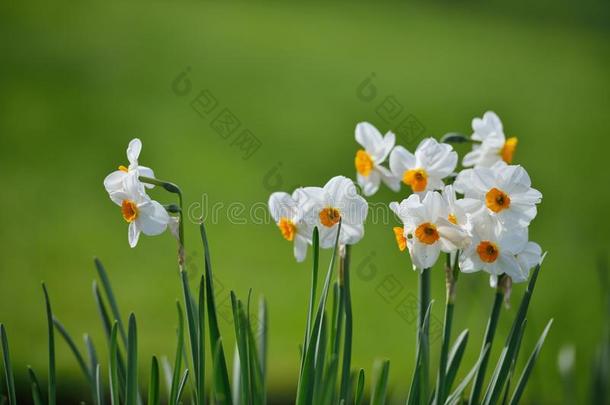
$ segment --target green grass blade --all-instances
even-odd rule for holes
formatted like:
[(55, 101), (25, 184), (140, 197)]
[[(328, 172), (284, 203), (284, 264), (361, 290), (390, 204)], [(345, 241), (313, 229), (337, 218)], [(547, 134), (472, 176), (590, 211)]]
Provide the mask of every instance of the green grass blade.
[(453, 384), (463, 357), (467, 343), (469, 334), (469, 330), (464, 330), (458, 337), (451, 350), (449, 357), (445, 381), (445, 389), (448, 393), (452, 388)]
[(177, 344), (175, 358), (172, 381), (170, 392), (169, 405), (177, 405), (178, 392), (180, 381), (181, 364), (182, 360), (184, 341), (184, 321), (182, 309), (179, 302), (176, 302), (178, 315)]
[(199, 360), (198, 353), (198, 333), (197, 316), (195, 313), (195, 309), (193, 305), (193, 299), (188, 282), (187, 273), (184, 271), (180, 271), (184, 299), (187, 318), (187, 322), (191, 351), (194, 374), (195, 381), (198, 381), (198, 364)]
[[(329, 267), (326, 276), (315, 319), (307, 346), (302, 349), (305, 357), (300, 373), (297, 391), (296, 405), (300, 405), (311, 404), (315, 379), (316, 368), (315, 367), (316, 351), (319, 346), (322, 324), (322, 319), (325, 309), (328, 296), (328, 292), (336, 259), (338, 248), (338, 243), (341, 227), (341, 220), (339, 224)], [(322, 367), (316, 372), (322, 372)]]
[(218, 350), (218, 356), (214, 355), (213, 360), (213, 366), (215, 370), (215, 374), (213, 390), (216, 401), (222, 404), (231, 404), (231, 392), (228, 374), (227, 365), (218, 324), (213, 284), (213, 275), (211, 262), (209, 245), (205, 228), (205, 224), (200, 223), (200, 232), (204, 249), (205, 272), (206, 286), (206, 299), (210, 340), (210, 347)]
[(241, 301), (237, 300), (235, 293), (231, 290), (231, 299), (233, 315), (233, 320), (235, 329), (236, 339), (240, 361), (240, 377), (241, 397), (242, 401), (248, 401), (252, 399), (251, 374), (251, 366), (248, 352), (247, 329), (247, 324), (245, 324), (245, 320), (241, 313), (242, 305)]
[(204, 405), (205, 401), (205, 280), (203, 274), (200, 279), (198, 295), (198, 352), (197, 368), (198, 372), (197, 377), (197, 401), (198, 405)]
[(93, 293), (96, 304), (100, 318), (101, 319), (106, 336), (109, 337), (111, 332), (112, 324), (102, 297), (98, 286), (96, 281), (93, 281), (92, 286)]
[(100, 366), (99, 362), (96, 366), (95, 375), (96, 399), (96, 403), (100, 405), (104, 404), (103, 395), (103, 390), (100, 367)]
[(345, 256), (342, 258), (340, 270), (342, 273), (344, 294), (343, 292), (345, 315), (345, 331), (343, 349), (343, 356), (342, 373), (340, 393), (340, 399), (344, 399), (347, 403), (347, 396), (349, 391), (351, 366), (352, 346), (353, 320), (350, 287), (350, 278), (349, 273), (350, 265), (351, 249), (351, 245), (345, 245)]
[(49, 357), (48, 382), (48, 405), (56, 405), (56, 378), (55, 355), (54, 332), (53, 316), (48, 292), (44, 283), (42, 285), (45, 299), (47, 318), (48, 339)]
[(419, 304), (418, 335), (425, 340), (425, 344), (421, 345), (422, 354), (421, 359), (420, 380), (420, 384), (424, 387), (423, 394), (427, 394), (429, 390), (429, 337), (428, 328), (424, 327), (424, 320), (429, 304), (431, 300), (430, 295), (430, 275), (431, 269), (424, 269), (419, 272)]
[(135, 316), (132, 312), (129, 317), (128, 326), (127, 359), (126, 399), (125, 404), (128, 405), (136, 405), (138, 398), (138, 369), (137, 346), (137, 329)]
[(418, 330), (416, 364), (414, 371), (413, 376), (409, 390), (407, 404), (412, 405), (420, 403), (427, 403), (427, 401), (423, 401), (423, 398), (427, 398), (427, 387), (423, 383), (423, 372), (425, 360), (424, 357), (428, 355), (428, 336), (429, 320), (432, 302), (429, 302), (428, 306), (423, 318), (421, 327), (418, 326)]
[(181, 379), (178, 387), (176, 399), (176, 403), (178, 404), (182, 403), (180, 402), (184, 389), (184, 388), (188, 379), (189, 371), (188, 369), (185, 369)]
[(127, 337), (125, 329), (120, 314), (119, 308), (112, 289), (111, 284), (106, 271), (103, 265), (99, 259), (95, 257), (94, 261), (96, 269), (102, 283), (102, 287), (104, 291), (112, 312), (116, 321), (117, 321), (119, 330), (125, 346), (127, 346)]
[(389, 370), (390, 364), (389, 360), (385, 360), (376, 363), (375, 368), (373, 380), (374, 380), (372, 391), (370, 405), (384, 405), (386, 402), (387, 390), (388, 386)]
[[(491, 314), (488, 321), (482, 348), (481, 353), (482, 357), (481, 364), (477, 371), (470, 396), (469, 405), (474, 405), (478, 403), (482, 387), (484, 382), (486, 369), (497, 326), (498, 319), (500, 314), (501, 307), (504, 297), (504, 295), (500, 289), (497, 289), (495, 295), (494, 302), (492, 308)], [(488, 346), (489, 344), (489, 348), (486, 355), (483, 355), (484, 348)]]
[(0, 323), (0, 337), (2, 345), (2, 349), (4, 369), (7, 388), (8, 394), (9, 405), (17, 405), (16, 398), (14, 378), (10, 355), (9, 344), (8, 339), (4, 325)]
[(28, 373), (31, 385), (32, 397), (34, 405), (43, 405), (44, 403), (42, 399), (43, 398), (41, 389), (39, 381), (35, 373), (32, 368), (28, 365)]
[(445, 402), (445, 405), (456, 405), (462, 403), (462, 394), (470, 382), (477, 373), (481, 365), (483, 360), (487, 355), (490, 349), (490, 345), (486, 345), (481, 352), (479, 358), (473, 367), (464, 379), (460, 383), (454, 392), (449, 396)]
[[(268, 348), (268, 312), (266, 300), (262, 296), (259, 301), (258, 320), (258, 357), (260, 362), (260, 366), (262, 379), (262, 385), (263, 393), (266, 393), (267, 358)], [(266, 403), (266, 396), (265, 394), (264, 402)]]
[(150, 378), (148, 396), (147, 405), (159, 405), (160, 403), (159, 375), (159, 368), (158, 361), (156, 356), (152, 356)]
[(83, 357), (71, 336), (61, 322), (56, 318), (54, 318), (54, 324), (56, 329), (63, 338), (67, 344), (77, 361), (81, 370), (87, 379), (89, 384), (93, 385), (93, 378), (89, 369)]
[(88, 334), (84, 334), (84, 339), (88, 352), (90, 368), (93, 379), (93, 385), (92, 383), (93, 393), (92, 391), (93, 396), (94, 404), (101, 405), (104, 403), (103, 396), (103, 391), (104, 390), (100, 391), (96, 380), (97, 367), (99, 366), (99, 363), (96, 350)]
[(234, 404), (239, 404), (242, 402), (241, 397), (242, 392), (241, 375), (241, 368), (239, 351), (237, 341), (235, 345), (233, 357), (233, 365), (232, 388), (232, 399)]
[[(266, 397), (265, 393), (263, 372), (259, 353), (257, 343), (253, 332), (249, 308), (246, 313), (241, 314), (246, 325), (248, 354), (250, 365), (250, 375), (252, 387), (253, 398), (252, 402), (256, 405), (262, 405), (266, 403)], [(250, 303), (250, 295), (248, 301)], [(248, 303), (248, 309), (250, 306)]]
[(363, 369), (360, 369), (358, 374), (358, 378), (356, 387), (355, 400), (354, 404), (359, 405), (363, 402), (364, 394), (365, 377), (365, 373)]
[(451, 338), (451, 331), (453, 318), (454, 306), (453, 302), (449, 301), (449, 296), (445, 308), (445, 316), (443, 326), (443, 336), (442, 340), (438, 374), (438, 380), (436, 398), (437, 398), (436, 403), (443, 404), (446, 398), (447, 386), (446, 376), (448, 360), (448, 355)]
[(125, 395), (120, 393), (123, 391), (124, 381), (119, 379), (118, 356), (118, 343), (117, 341), (118, 325), (115, 321), (111, 330), (109, 342), (109, 379), (111, 402), (112, 405), (120, 405), (119, 399), (120, 397)]
[(526, 385), (535, 363), (538, 357), (547, 335), (553, 322), (552, 318), (547, 324), (534, 349), (528, 360), (522, 373), (518, 381), (517, 386), (510, 401), (510, 405), (517, 405), (520, 400)]

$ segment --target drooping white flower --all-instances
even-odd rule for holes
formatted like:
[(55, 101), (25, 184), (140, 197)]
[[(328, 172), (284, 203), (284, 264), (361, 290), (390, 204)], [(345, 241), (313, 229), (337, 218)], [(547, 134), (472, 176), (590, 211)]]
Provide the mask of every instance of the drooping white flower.
[(339, 237), (339, 245), (352, 245), (361, 240), (364, 235), (364, 225), (368, 212), (368, 204), (364, 198), (359, 195), (353, 181), (343, 176), (337, 176), (329, 180), (324, 187), (306, 187), (301, 189), (305, 195), (305, 211), (312, 213), (307, 216), (306, 222), (318, 227), (320, 235), (320, 247), (329, 248), (334, 246), (339, 221), (341, 221), (341, 231)]
[(153, 200), (146, 194), (142, 185), (138, 180), (136, 172), (131, 172), (122, 179), (122, 185), (115, 191), (110, 193), (110, 197), (113, 202), (120, 206), (123, 218), (129, 223), (128, 232), (128, 240), (131, 247), (136, 247), (141, 233), (151, 236), (158, 235), (165, 231), (170, 221), (170, 216), (161, 204)]
[(537, 190), (532, 188), (530, 178), (525, 169), (520, 166), (508, 165), (499, 162), (491, 168), (481, 167), (460, 171), (454, 184), (456, 191), (463, 193), (465, 197), (477, 199), (483, 202), (489, 213), (495, 216), (507, 227), (528, 226), (537, 213), (536, 204), (540, 203), (543, 195)]
[(481, 212), (478, 219), (472, 222), (473, 226), (471, 233), (472, 239), (470, 245), (459, 255), (459, 266), (462, 272), (469, 273), (480, 271), (484, 271), (490, 274), (490, 284), (493, 286), (497, 284), (498, 277), (503, 274), (507, 274), (515, 282), (521, 282), (527, 279), (529, 269), (525, 272), (517, 259), (517, 255), (525, 250), (528, 241), (527, 228), (515, 228), (509, 229), (505, 227), (494, 217), (485, 212)]
[(448, 217), (448, 208), (440, 193), (436, 192), (428, 192), (422, 200), (418, 194), (413, 194), (400, 203), (394, 202), (389, 205), (392, 211), (400, 218), (404, 225), (400, 236), (400, 228), (394, 229), (400, 249), (408, 248), (414, 267), (421, 270), (432, 267), (437, 260), (441, 252), (451, 253), (466, 246), (469, 242), (469, 238), (465, 230), (450, 221)]
[[(117, 170), (109, 174), (104, 180), (104, 186), (109, 194), (120, 190), (127, 175), (131, 173), (135, 173), (139, 176), (154, 178), (154, 174), (153, 170), (147, 167), (139, 165), (138, 160), (142, 147), (141, 139), (135, 138), (129, 142), (127, 150), (127, 157), (129, 162), (129, 166), (120, 165)], [(150, 188), (154, 187), (153, 185), (145, 184), (145, 187)]]
[(392, 151), (390, 155), (390, 169), (394, 176), (402, 180), (402, 182), (411, 187), (413, 192), (423, 192), (431, 190), (441, 190), (444, 185), (442, 180), (453, 172), (457, 164), (458, 158), (457, 154), (453, 149), (451, 145), (439, 143), (433, 138), (426, 138), (420, 142), (414, 154), (411, 153), (402, 146), (396, 146)]
[(284, 192), (276, 192), (270, 195), (268, 204), (271, 215), (278, 227), (284, 239), (294, 242), (294, 255), (297, 261), (301, 262), (305, 260), (307, 251), (307, 245), (311, 243), (313, 228), (308, 221), (308, 208), (306, 207), (305, 196), (301, 189), (297, 189), (292, 195)]
[(507, 139), (504, 132), (502, 123), (497, 115), (493, 111), (489, 111), (484, 114), (482, 118), (474, 118), (472, 122), (473, 133), (471, 139), (477, 142), (473, 144), (473, 150), (465, 155), (463, 162), (464, 167), (490, 167), (499, 162), (512, 163), (514, 153), (516, 149), (518, 141), (517, 137), (511, 137)]
[(355, 165), (357, 172), (357, 179), (359, 184), (362, 188), (364, 195), (369, 196), (377, 192), (382, 181), (392, 190), (397, 191), (400, 189), (400, 180), (394, 176), (390, 170), (380, 165), (386, 160), (395, 144), (395, 134), (388, 131), (384, 137), (374, 126), (367, 122), (363, 122), (356, 125), (355, 136), (356, 141), (364, 148), (357, 151), (355, 159)]

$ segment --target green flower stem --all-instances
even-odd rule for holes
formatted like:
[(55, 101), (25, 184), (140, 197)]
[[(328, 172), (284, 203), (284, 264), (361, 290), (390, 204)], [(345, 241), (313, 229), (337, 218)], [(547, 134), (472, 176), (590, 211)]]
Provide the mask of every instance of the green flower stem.
[(501, 287), (501, 280), (498, 280), (498, 287), (496, 291), (491, 314), (489, 318), (485, 334), (485, 338), (482, 347), (482, 353), (488, 346), (488, 348), (484, 354), (482, 354), (481, 362), (476, 374), (469, 402), (470, 405), (473, 405), (478, 403), (485, 376), (486, 369), (492, 344), (494, 337), (503, 300), (504, 300), (504, 293)]
[(454, 310), (455, 292), (457, 264), (459, 251), (453, 263), (451, 261), (451, 254), (447, 252), (447, 259), (445, 271), (446, 273), (446, 300), (445, 315), (443, 327), (443, 337), (440, 356), (440, 363), (438, 373), (437, 400), (436, 404), (444, 404), (446, 397), (446, 383), (447, 363), (449, 348), (451, 337), (451, 332)]
[[(426, 313), (430, 303), (430, 268), (426, 268), (419, 272), (419, 307), (418, 330), (418, 336), (420, 340), (420, 344), (418, 345), (422, 346), (422, 366), (421, 371), (422, 375), (422, 379), (420, 382), (423, 388), (422, 393), (428, 392), (428, 387), (429, 353), (429, 329), (424, 327)], [(424, 336), (426, 341), (424, 345), (421, 344), (422, 336)]]
[(349, 274), (351, 251), (351, 245), (345, 245), (345, 255), (341, 258), (340, 267), (340, 273), (344, 294), (341, 295), (344, 300), (345, 320), (345, 332), (343, 352), (343, 363), (340, 395), (340, 399), (347, 401), (347, 394), (349, 389), (352, 348), (352, 333), (353, 325)]

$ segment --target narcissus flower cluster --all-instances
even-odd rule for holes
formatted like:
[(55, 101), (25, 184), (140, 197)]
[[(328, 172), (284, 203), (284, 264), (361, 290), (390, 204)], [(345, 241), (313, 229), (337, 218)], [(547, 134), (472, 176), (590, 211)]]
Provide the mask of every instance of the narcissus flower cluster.
[[(402, 226), (393, 229), (400, 251), (408, 251), (414, 268), (423, 271), (436, 263), (441, 253), (451, 254), (463, 272), (486, 271), (490, 276), (491, 284), (496, 286), (499, 276), (506, 275), (515, 283), (527, 280), (531, 268), (541, 261), (542, 251), (538, 244), (528, 241), (528, 228), (536, 213), (543, 194), (532, 187), (529, 175), (522, 166), (512, 165), (518, 138), (506, 136), (500, 118), (493, 112), (486, 112), (483, 117), (473, 119), (471, 137), (459, 136), (462, 143), (469, 142), (473, 147), (462, 160), (463, 170), (456, 172), (459, 161), (457, 153), (450, 143), (440, 142), (433, 138), (423, 139), (413, 152), (396, 143), (396, 136), (390, 131), (384, 135), (371, 124), (364, 121), (356, 126), (355, 139), (360, 146), (355, 155), (356, 180), (364, 197), (374, 195), (383, 183), (397, 193), (404, 187), (410, 195), (401, 201), (391, 203), (390, 208), (402, 222)], [(354, 244), (363, 237), (367, 208), (366, 200), (359, 195), (352, 181), (340, 175), (332, 179), (323, 188), (311, 187), (299, 188), (290, 195), (286, 193), (273, 193), (268, 201), (272, 216), (284, 238), (294, 242), (294, 253), (298, 261), (304, 260), (314, 227), (319, 227), (321, 247), (332, 247), (337, 223), (343, 221), (339, 244)]]
[(336, 176), (331, 179), (322, 187), (303, 187), (296, 190), (291, 195), (284, 192), (275, 192), (270, 196), (268, 205), (272, 217), (276, 223), (282, 236), (287, 240), (294, 243), (294, 254), (297, 261), (303, 261), (306, 256), (307, 246), (312, 243), (313, 228), (318, 227), (321, 248), (330, 248), (334, 246), (340, 222), (341, 230), (338, 241), (340, 246), (356, 244), (364, 235), (364, 224), (368, 211), (368, 203), (358, 192), (357, 188), (352, 180), (343, 176)]

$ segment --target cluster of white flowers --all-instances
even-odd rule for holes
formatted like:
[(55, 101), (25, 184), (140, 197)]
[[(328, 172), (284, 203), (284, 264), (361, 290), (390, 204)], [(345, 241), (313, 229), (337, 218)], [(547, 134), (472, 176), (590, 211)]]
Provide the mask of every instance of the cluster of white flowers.
[(324, 187), (304, 187), (296, 189), (291, 195), (284, 192), (274, 192), (269, 199), (269, 207), (271, 215), (286, 240), (294, 242), (294, 254), (297, 261), (305, 260), (308, 244), (312, 243), (313, 228), (318, 227), (320, 247), (326, 249), (334, 246), (340, 221), (342, 230), (339, 235), (339, 245), (356, 244), (364, 235), (364, 224), (368, 211), (368, 205), (365, 199), (359, 195), (356, 187), (352, 180), (342, 176), (336, 176), (329, 180)]
[(121, 207), (122, 216), (128, 224), (128, 240), (131, 247), (136, 247), (141, 233), (148, 235), (158, 235), (164, 232), (172, 220), (165, 208), (158, 202), (151, 199), (146, 192), (146, 188), (153, 188), (153, 185), (145, 184), (140, 181), (140, 176), (154, 178), (154, 173), (150, 168), (139, 165), (138, 160), (142, 147), (141, 141), (136, 138), (130, 142), (127, 149), (128, 167), (121, 165), (118, 169), (107, 176), (104, 181), (104, 186), (112, 201)]
[[(377, 192), (382, 182), (394, 191), (399, 191), (403, 182), (413, 192), (404, 201), (390, 203), (390, 207), (405, 226), (393, 228), (400, 251), (408, 250), (415, 270), (433, 267), (442, 251), (459, 257), (459, 268), (464, 272), (484, 271), (490, 274), (491, 285), (496, 286), (499, 275), (506, 274), (515, 282), (527, 281), (530, 270), (543, 259), (539, 244), (528, 241), (528, 226), (537, 214), (536, 204), (541, 201), (542, 193), (532, 188), (528, 173), (520, 166), (511, 165), (517, 142), (517, 138), (506, 138), (500, 119), (494, 112), (486, 112), (482, 118), (475, 118), (472, 122), (473, 133), (469, 140), (473, 145), (472, 151), (466, 154), (462, 163), (465, 168), (457, 174), (458, 156), (451, 145), (427, 138), (420, 142), (414, 153), (396, 144), (396, 137), (391, 131), (383, 135), (373, 126), (365, 122), (357, 125), (354, 138), (362, 147), (355, 155), (357, 181), (366, 197)], [(284, 193), (273, 193), (269, 200), (270, 211), (285, 239), (294, 242), (294, 253), (298, 261), (304, 260), (314, 227), (320, 230), (320, 247), (325, 248), (333, 246), (336, 225), (342, 218), (342, 229), (339, 241), (340, 245), (357, 243), (363, 236), (368, 205), (350, 179), (341, 176), (331, 179), (323, 188), (311, 187), (299, 188), (291, 195)], [(389, 160), (389, 168), (382, 165)]]

